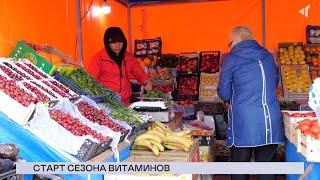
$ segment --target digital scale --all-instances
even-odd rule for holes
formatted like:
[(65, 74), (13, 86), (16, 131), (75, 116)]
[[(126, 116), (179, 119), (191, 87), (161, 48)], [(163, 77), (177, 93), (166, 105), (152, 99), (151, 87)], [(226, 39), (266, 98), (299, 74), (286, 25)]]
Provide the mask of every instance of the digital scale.
[(156, 121), (165, 122), (169, 122), (172, 117), (170, 116), (174, 116), (174, 114), (171, 109), (169, 103), (163, 98), (156, 98), (142, 97), (138, 97), (138, 98), (140, 101), (132, 103), (130, 107), (135, 110), (139, 112), (143, 112), (145, 114), (152, 116), (152, 118), (148, 121), (152, 122)]

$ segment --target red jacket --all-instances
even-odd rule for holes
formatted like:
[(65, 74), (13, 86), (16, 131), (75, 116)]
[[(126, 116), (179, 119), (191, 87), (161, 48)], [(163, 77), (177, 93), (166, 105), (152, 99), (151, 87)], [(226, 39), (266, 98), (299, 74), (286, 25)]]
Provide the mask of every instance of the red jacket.
[(108, 88), (117, 93), (121, 96), (121, 100), (128, 105), (130, 101), (130, 98), (132, 94), (130, 79), (128, 78), (133, 77), (141, 84), (144, 85), (148, 79), (148, 75), (144, 73), (143, 69), (139, 65), (134, 56), (127, 52), (126, 53), (123, 61), (121, 66), (122, 72), (122, 78), (120, 78), (120, 69), (116, 62), (110, 58), (105, 49), (102, 49), (93, 57), (89, 65), (88, 69), (88, 73), (92, 76), (101, 84)]

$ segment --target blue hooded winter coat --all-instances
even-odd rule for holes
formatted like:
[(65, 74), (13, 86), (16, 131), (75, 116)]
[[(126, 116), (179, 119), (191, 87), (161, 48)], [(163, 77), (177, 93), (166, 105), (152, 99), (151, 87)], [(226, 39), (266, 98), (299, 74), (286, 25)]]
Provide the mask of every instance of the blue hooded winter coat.
[(252, 147), (280, 143), (284, 141), (284, 132), (280, 109), (276, 94), (276, 90), (279, 80), (279, 75), (275, 63), (271, 54), (254, 40), (247, 40), (239, 43), (234, 46), (229, 54), (223, 62), (218, 87), (218, 94), (221, 99), (230, 103), (228, 114), (227, 143), (228, 147), (234, 146), (237, 147)]

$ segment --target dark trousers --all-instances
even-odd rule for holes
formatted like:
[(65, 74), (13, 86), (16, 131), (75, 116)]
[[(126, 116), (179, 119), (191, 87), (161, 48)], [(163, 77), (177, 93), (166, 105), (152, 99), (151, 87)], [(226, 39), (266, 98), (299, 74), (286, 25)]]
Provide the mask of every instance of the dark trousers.
[[(278, 145), (276, 144), (272, 144), (270, 145), (261, 146), (257, 147), (239, 148), (233, 146), (231, 149), (231, 161), (234, 162), (250, 162), (251, 157), (253, 152), (254, 152), (255, 160), (257, 162), (276, 162), (277, 160), (277, 149)], [(232, 180), (249, 180), (249, 175), (243, 174), (234, 174), (230, 176)], [(259, 174), (258, 176), (259, 180), (276, 180), (276, 175), (269, 174), (263, 175)]]

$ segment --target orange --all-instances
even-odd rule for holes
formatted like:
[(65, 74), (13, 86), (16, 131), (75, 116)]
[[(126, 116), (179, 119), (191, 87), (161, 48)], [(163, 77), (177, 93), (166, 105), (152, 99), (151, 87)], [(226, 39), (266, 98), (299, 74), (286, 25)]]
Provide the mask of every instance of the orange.
[(315, 51), (320, 52), (320, 46), (315, 49), (317, 50)]
[(144, 58), (144, 60), (143, 61), (146, 66), (152, 65), (151, 64), (151, 60), (148, 58)]
[(305, 47), (305, 52), (310, 52), (310, 48), (309, 47)]

